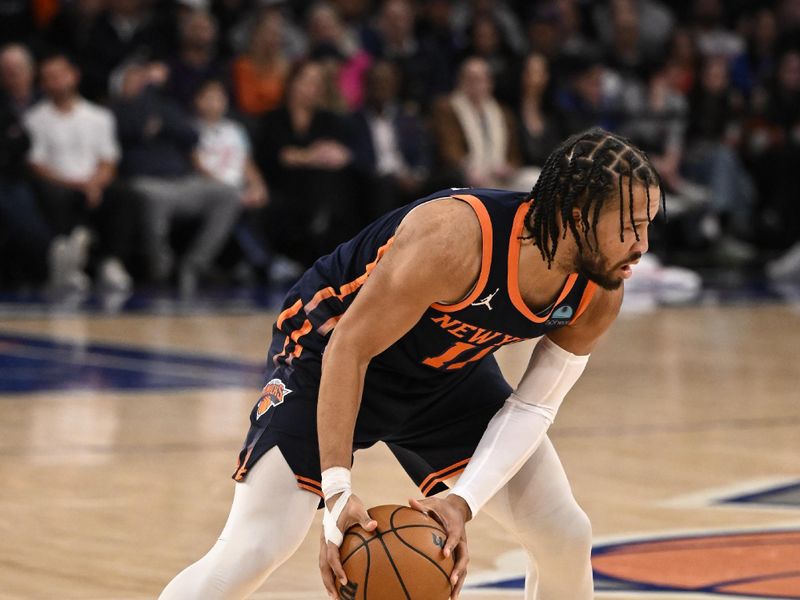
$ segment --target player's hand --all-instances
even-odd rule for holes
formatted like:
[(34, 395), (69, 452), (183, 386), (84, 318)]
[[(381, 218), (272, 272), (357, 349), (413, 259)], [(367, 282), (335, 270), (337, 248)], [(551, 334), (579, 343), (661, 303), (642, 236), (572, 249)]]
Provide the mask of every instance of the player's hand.
[(452, 589), (451, 600), (457, 600), (465, 580), (469, 559), (465, 527), (466, 522), (471, 519), (471, 512), (465, 501), (457, 495), (451, 495), (444, 498), (428, 498), (421, 500), (410, 499), (409, 503), (411, 507), (433, 518), (443, 526), (447, 533), (447, 538), (444, 545), (443, 552), (446, 557), (454, 553), (455, 563), (450, 579)]
[[(339, 586), (347, 584), (347, 579), (340, 560), (339, 547), (332, 543), (325, 540), (324, 529), (321, 536), (321, 543), (319, 565), (323, 583), (330, 597), (337, 600)], [(369, 516), (364, 505), (357, 496), (351, 494), (337, 522), (338, 529), (343, 533), (352, 526), (357, 524), (367, 531), (373, 531), (377, 526), (377, 522)], [(333, 506), (339, 495), (331, 497), (327, 503), (329, 508)]]

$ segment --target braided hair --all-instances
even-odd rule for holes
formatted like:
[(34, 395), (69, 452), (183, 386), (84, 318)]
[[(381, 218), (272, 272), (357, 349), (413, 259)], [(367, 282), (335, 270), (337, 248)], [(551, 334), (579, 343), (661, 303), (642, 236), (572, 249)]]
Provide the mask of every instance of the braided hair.
[[(650, 186), (658, 186), (660, 190), (660, 202), (665, 209), (665, 199), (659, 176), (645, 153), (636, 147), (627, 139), (599, 128), (594, 128), (570, 137), (549, 155), (538, 179), (527, 199), (534, 199), (525, 218), (528, 234), (524, 239), (533, 239), (548, 267), (552, 265), (560, 239), (565, 239), (569, 229), (576, 241), (580, 253), (585, 246), (593, 250), (590, 232), (596, 236), (596, 229), (603, 206), (616, 194), (619, 200), (620, 241), (624, 241), (625, 217), (625, 194), (629, 205), (630, 218), (637, 241), (641, 239), (633, 218), (633, 190), (634, 180), (645, 185), (647, 197), (647, 215), (648, 223), (653, 219), (650, 210)], [(579, 233), (578, 223), (572, 210), (576, 207), (580, 209), (580, 220), (584, 232), (583, 236)], [(627, 191), (624, 188), (623, 178), (627, 178)], [(559, 215), (563, 224), (563, 232), (558, 220)]]

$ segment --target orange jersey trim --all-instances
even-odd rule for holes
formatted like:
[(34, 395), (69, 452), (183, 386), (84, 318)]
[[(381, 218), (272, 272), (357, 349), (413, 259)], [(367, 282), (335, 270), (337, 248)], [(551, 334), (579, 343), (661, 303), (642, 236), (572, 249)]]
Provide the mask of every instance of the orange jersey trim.
[(385, 253), (391, 246), (395, 238), (392, 236), (385, 244), (378, 249), (375, 259), (366, 266), (364, 273), (355, 279), (341, 286), (338, 295), (333, 287), (324, 288), (316, 293), (304, 308), (307, 315), (311, 312), (323, 301), (334, 296), (341, 300), (358, 290), (365, 283), (369, 276)]
[(433, 303), (430, 307), (443, 312), (453, 312), (461, 310), (472, 304), (479, 296), (483, 290), (488, 280), (492, 257), (493, 245), (493, 232), (491, 220), (484, 204), (476, 197), (472, 195), (454, 195), (452, 197), (467, 203), (472, 207), (478, 217), (482, 234), (482, 258), (481, 269), (477, 280), (471, 292), (462, 300), (454, 304)]
[(302, 482), (313, 487), (315, 487), (321, 490), (321, 484), (319, 481), (309, 478), (301, 476), (295, 474), (296, 479), (300, 482)]
[[(304, 306), (300, 298), (294, 304), (279, 315), (276, 326), (280, 330), (285, 320), (294, 317), (302, 308), (307, 316), (324, 300), (334, 296), (341, 300), (360, 289), (385, 253), (391, 246), (394, 240), (394, 235), (378, 249), (375, 259), (365, 267), (364, 273), (357, 278), (341, 286), (338, 295), (333, 287), (324, 288), (316, 293), (308, 303)], [(281, 352), (273, 358), (274, 364), (278, 365), (278, 360), (286, 355), (289, 341), (293, 342), (295, 346), (287, 361), (289, 365), (294, 358), (299, 358), (303, 350), (303, 346), (298, 343), (300, 339), (311, 331), (313, 327), (309, 319), (305, 319), (300, 327), (288, 333)], [(337, 315), (326, 322), (317, 329), (324, 335), (333, 329), (341, 315)]]
[(246, 466), (249, 459), (253, 451), (253, 447), (250, 447), (247, 452), (243, 460), (237, 466), (237, 470), (233, 478), (237, 481), (242, 481), (244, 477), (248, 470)]
[(572, 322), (574, 323), (588, 308), (598, 287), (596, 283), (592, 282), (588, 282), (577, 310)]
[(298, 487), (305, 490), (309, 491), (319, 496), (325, 498), (321, 490), (321, 483), (315, 480), (294, 474), (296, 479)]
[(421, 488), (422, 495), (427, 495), (436, 485), (454, 477), (461, 474), (465, 470), (466, 466), (457, 469), (447, 474), (437, 478), (431, 481), (425, 488)]
[(319, 490), (313, 487), (307, 485), (298, 481), (297, 484), (298, 487), (305, 490), (313, 493), (324, 499), (324, 497), (323, 493)]
[(283, 322), (287, 319), (292, 317), (298, 313), (303, 306), (302, 304), (302, 300), (298, 299), (292, 306), (282, 312), (279, 316), (276, 324), (278, 329), (281, 329)]
[(467, 464), (470, 460), (470, 457), (445, 468), (430, 474), (423, 480), (419, 486), (420, 490), (425, 494), (437, 484), (458, 474), (465, 469)]
[(549, 319), (555, 309), (571, 291), (578, 277), (577, 273), (570, 274), (567, 279), (563, 288), (557, 299), (552, 305), (550, 310), (545, 316), (538, 316), (532, 312), (523, 299), (519, 287), (519, 259), (521, 243), (520, 239), (523, 229), (525, 216), (533, 200), (520, 204), (514, 218), (509, 246), (508, 279), (508, 291), (510, 299), (517, 310), (530, 320), (536, 323), (544, 323)]

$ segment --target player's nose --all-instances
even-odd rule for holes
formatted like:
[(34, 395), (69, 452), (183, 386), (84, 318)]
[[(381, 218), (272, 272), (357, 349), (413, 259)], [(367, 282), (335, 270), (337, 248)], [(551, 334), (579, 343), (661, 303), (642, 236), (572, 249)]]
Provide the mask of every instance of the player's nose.
[(639, 235), (639, 239), (635, 241), (635, 242), (632, 248), (632, 252), (638, 252), (644, 254), (648, 251), (649, 247), (648, 228), (644, 227), (638, 231)]

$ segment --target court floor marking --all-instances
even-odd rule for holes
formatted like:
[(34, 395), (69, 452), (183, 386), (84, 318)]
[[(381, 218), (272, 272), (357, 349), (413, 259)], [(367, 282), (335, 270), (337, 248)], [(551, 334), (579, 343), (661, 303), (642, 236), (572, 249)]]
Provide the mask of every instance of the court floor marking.
[(720, 486), (674, 497), (655, 503), (658, 507), (680, 509), (692, 509), (712, 507), (716, 510), (743, 510), (761, 512), (791, 512), (798, 513), (800, 506), (794, 506), (786, 504), (760, 502), (737, 501), (738, 497), (768, 492), (782, 488), (800, 484), (800, 474), (794, 477), (788, 476), (751, 479), (734, 483), (726, 486)]
[[(210, 369), (219, 386), (245, 387), (237, 376), (260, 373), (262, 366), (257, 363), (241, 361), (236, 362), (208, 355), (163, 351), (151, 348), (122, 345), (96, 344), (83, 344), (77, 341), (26, 336), (19, 336), (23, 343), (10, 342), (0, 333), (0, 355), (47, 362), (59, 361), (68, 364), (79, 363), (81, 367), (107, 368), (133, 372), (144, 371), (151, 374), (182, 378), (208, 380)], [(115, 356), (103, 352), (141, 352), (142, 356)], [(185, 363), (193, 360), (209, 363), (206, 365), (193, 365)], [(24, 345), (25, 340), (29, 340), (36, 344), (47, 344), (46, 346)], [(226, 370), (237, 370), (236, 374), (225, 373)]]
[[(593, 549), (629, 543), (634, 544), (657, 541), (668, 541), (672, 539), (684, 537), (697, 537), (794, 531), (800, 530), (800, 518), (765, 526), (736, 526), (720, 528), (684, 528), (593, 537)], [(522, 550), (516, 549), (501, 554), (496, 560), (494, 569), (470, 573), (463, 593), (521, 597), (523, 593), (519, 588), (495, 589), (480, 587), (525, 578), (526, 556)], [(724, 597), (739, 600), (765, 600), (763, 596), (751, 596), (671, 590), (599, 590), (595, 592), (596, 597), (611, 598), (627, 598), (631, 597), (661, 599), (673, 598), (681, 600), (719, 600)]]

